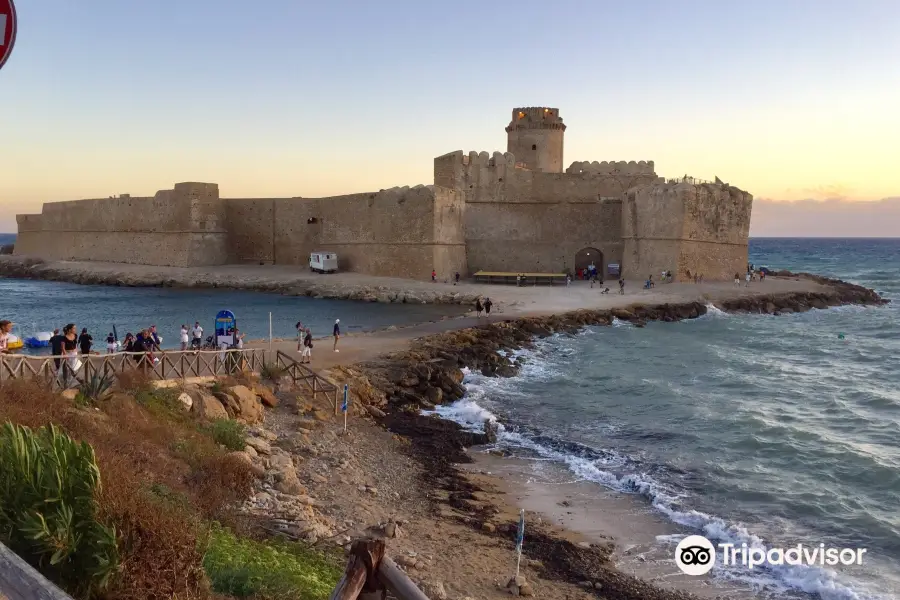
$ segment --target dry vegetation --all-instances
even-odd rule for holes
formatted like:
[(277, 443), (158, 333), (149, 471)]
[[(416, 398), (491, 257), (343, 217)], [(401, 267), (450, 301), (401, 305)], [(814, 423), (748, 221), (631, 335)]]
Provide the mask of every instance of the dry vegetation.
[(214, 441), (211, 430), (180, 409), (177, 390), (154, 390), (146, 379), (133, 375), (119, 382), (119, 390), (95, 406), (80, 407), (58, 394), (50, 393), (35, 383), (22, 381), (5, 385), (0, 392), (0, 422), (7, 421), (36, 429), (54, 423), (75, 440), (87, 442), (93, 447), (101, 475), (101, 490), (98, 497), (99, 519), (116, 528), (121, 569), (106, 589), (89, 594), (94, 599), (202, 599), (214, 597), (202, 566), (212, 529), (209, 524), (215, 521), (242, 532), (241, 524), (229, 507), (250, 495), (253, 477), (248, 465), (234, 458)]

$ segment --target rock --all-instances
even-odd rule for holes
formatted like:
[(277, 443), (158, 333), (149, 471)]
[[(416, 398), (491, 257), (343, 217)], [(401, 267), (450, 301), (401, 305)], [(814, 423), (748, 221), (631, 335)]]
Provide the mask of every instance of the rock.
[(583, 541), (576, 544), (580, 547), (585, 549), (589, 549), (591, 548), (591, 544), (588, 542)]
[(192, 409), (196, 412), (203, 418), (211, 421), (230, 418), (227, 411), (219, 399), (212, 395), (202, 391), (197, 391), (192, 393)]
[(253, 385), (253, 391), (259, 398), (263, 405), (272, 408), (276, 407), (278, 404), (278, 399), (272, 391), (264, 385), (260, 384)]
[(427, 565), (422, 561), (417, 561), (414, 567), (415, 569), (420, 571), (425, 569)]
[(414, 568), (417, 561), (415, 557), (411, 557), (406, 555), (402, 555), (397, 558), (396, 561), (399, 565), (409, 568)]
[(225, 392), (213, 392), (213, 396), (221, 403), (230, 418), (236, 418), (240, 412), (240, 406), (237, 400), (232, 396)]
[(178, 399), (183, 406), (185, 411), (190, 411), (193, 405), (193, 398), (187, 393), (183, 392), (179, 395)]
[(375, 418), (384, 418), (386, 415), (386, 413), (375, 406), (368, 405), (364, 407), (370, 415)]
[(272, 449), (268, 442), (260, 438), (252, 437), (248, 437), (245, 441), (246, 444), (256, 450), (259, 454), (268, 455), (272, 453)]
[(276, 474), (276, 489), (285, 494), (298, 496), (303, 494), (307, 491), (300, 481), (293, 467), (280, 469)]
[(448, 596), (442, 582), (438, 581), (427, 581), (429, 582), (424, 582), (421, 588), (422, 592), (431, 600), (447, 600)]
[(66, 389), (61, 392), (61, 396), (67, 400), (74, 401), (78, 393), (78, 389)]
[(426, 395), (429, 402), (433, 405), (438, 405), (442, 403), (443, 399), (443, 391), (439, 388), (432, 387), (427, 390)]
[(255, 426), (249, 429), (249, 432), (256, 436), (264, 439), (270, 442), (274, 441), (278, 439), (278, 435), (275, 433), (263, 427), (259, 426)]
[(382, 531), (383, 535), (387, 538), (392, 538), (396, 537), (397, 529), (397, 525), (394, 523), (388, 523), (383, 526)]
[(484, 522), (481, 527), (483, 531), (484, 531), (488, 533), (494, 533), (496, 530), (496, 526), (493, 524), (489, 522)]
[(534, 591), (531, 585), (527, 582), (520, 586), (519, 587), (519, 595), (525, 597), (530, 597), (534, 595)]
[(241, 385), (237, 385), (228, 389), (228, 394), (237, 401), (239, 408), (239, 419), (247, 423), (255, 423), (261, 420), (262, 416), (262, 405), (254, 392), (245, 386)]
[(309, 477), (313, 482), (323, 484), (328, 482), (328, 478), (322, 475), (316, 473), (312, 473)]
[(246, 445), (243, 451), (247, 454), (252, 458), (258, 458), (259, 454), (258, 453), (252, 446)]

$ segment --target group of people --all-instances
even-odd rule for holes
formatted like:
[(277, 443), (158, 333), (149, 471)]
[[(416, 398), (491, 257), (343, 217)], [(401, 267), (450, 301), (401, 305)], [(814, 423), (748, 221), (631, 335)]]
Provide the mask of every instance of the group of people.
[[(310, 328), (302, 323), (302, 321), (298, 321), (295, 325), (297, 332), (297, 350), (301, 355), (300, 363), (311, 363), (311, 353), (313, 346), (313, 339)], [(338, 343), (341, 336), (340, 319), (336, 318), (332, 328), (333, 345), (333, 352), (339, 353)]]
[(480, 297), (476, 299), (475, 308), (476, 312), (476, 316), (480, 317), (483, 311), (486, 314), (484, 315), (489, 317), (493, 303), (489, 297), (485, 298), (483, 303)]

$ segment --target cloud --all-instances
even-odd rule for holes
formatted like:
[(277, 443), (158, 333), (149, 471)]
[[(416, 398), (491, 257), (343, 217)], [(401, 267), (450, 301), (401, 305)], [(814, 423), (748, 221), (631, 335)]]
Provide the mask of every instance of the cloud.
[(900, 237), (900, 196), (873, 201), (854, 201), (837, 198), (822, 200), (779, 201), (771, 199), (754, 199), (750, 233), (754, 237)]

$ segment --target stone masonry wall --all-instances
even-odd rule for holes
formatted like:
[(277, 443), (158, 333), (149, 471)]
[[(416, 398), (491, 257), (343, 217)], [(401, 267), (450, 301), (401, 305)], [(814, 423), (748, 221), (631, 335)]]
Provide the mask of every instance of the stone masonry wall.
[(338, 253), (340, 269), (369, 274), (427, 280), (433, 268), (446, 277), (457, 270), (465, 273), (465, 247), (461, 233), (464, 204), (457, 194), (431, 187), (417, 186), (327, 198), (227, 199), (223, 201), (229, 221), (229, 262), (253, 262), (300, 265), (307, 268), (310, 253), (317, 250), (332, 251)]
[(652, 273), (656, 278), (664, 270), (672, 271), (678, 280), (686, 280), (698, 272), (708, 280), (729, 280), (736, 273), (745, 273), (752, 196), (736, 188), (722, 184), (664, 183), (658, 182), (633, 189), (626, 193), (623, 205), (623, 235), (625, 247), (624, 273), (626, 277), (644, 279)]
[[(582, 250), (592, 248), (602, 252), (602, 272), (606, 275), (608, 263), (622, 263), (624, 248), (622, 240), (622, 192), (636, 185), (657, 180), (651, 163), (613, 163), (617, 168), (589, 170), (571, 167), (566, 173), (535, 172), (522, 167), (511, 153), (483, 153), (457, 151), (435, 159), (435, 185), (458, 189), (465, 197), (465, 232), (469, 271), (542, 272), (561, 272), (574, 267), (576, 254)], [(636, 166), (629, 170), (618, 168), (619, 164)]]
[(19, 230), (15, 253), (31, 255), (50, 260), (86, 260), (169, 266), (198, 266), (224, 264), (226, 236), (217, 185), (201, 183), (179, 183), (171, 190), (159, 191), (154, 197), (124, 197), (49, 203), (43, 204), (41, 215), (17, 215)]

